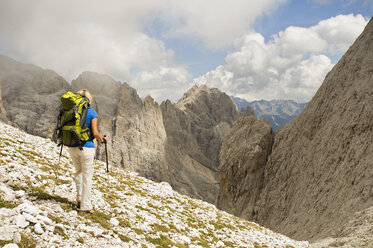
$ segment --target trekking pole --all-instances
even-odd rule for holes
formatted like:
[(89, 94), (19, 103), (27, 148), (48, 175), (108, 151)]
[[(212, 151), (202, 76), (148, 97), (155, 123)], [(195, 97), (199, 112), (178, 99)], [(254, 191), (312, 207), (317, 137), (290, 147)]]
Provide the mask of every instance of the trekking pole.
[(61, 145), (60, 153), (59, 158), (57, 165), (57, 168), (54, 170), (55, 174), (55, 180), (53, 189), (52, 194), (56, 193), (55, 192), (55, 190), (58, 178), (58, 171), (59, 167), (62, 154), (63, 146), (62, 142), (60, 145)]
[[(111, 199), (110, 193), (110, 189), (109, 174), (109, 169), (108, 158), (108, 154), (107, 143), (105, 137), (106, 139), (106, 135), (104, 135), (105, 152), (106, 162), (106, 170), (108, 185), (108, 198)], [(110, 214), (112, 214), (111, 205), (109, 202), (110, 208)]]
[[(104, 140), (105, 147), (106, 159), (106, 163), (107, 167), (106, 168), (106, 172), (109, 173), (108, 157), (107, 144), (107, 143), (105, 139)], [(106, 135), (104, 135), (104, 138), (106, 138)]]

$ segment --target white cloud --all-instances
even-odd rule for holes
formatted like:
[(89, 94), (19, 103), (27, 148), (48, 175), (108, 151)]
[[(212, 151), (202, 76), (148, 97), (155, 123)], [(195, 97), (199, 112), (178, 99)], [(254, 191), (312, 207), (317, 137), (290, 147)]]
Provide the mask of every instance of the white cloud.
[(261, 16), (264, 12), (269, 12), (288, 0), (266, 0), (258, 1), (236, 0), (227, 1), (225, 0), (180, 0), (174, 1), (168, 0), (162, 10), (159, 17), (169, 26), (169, 30), (168, 35), (173, 37), (190, 38), (196, 38), (203, 41), (207, 47), (216, 48), (220, 48), (231, 44), (236, 38), (240, 36), (248, 30), (257, 17)]
[(219, 67), (194, 81), (200, 84), (206, 84), (211, 87), (216, 87), (230, 94), (251, 100), (262, 99), (293, 99), (301, 102), (310, 100), (323, 81), (325, 76), (331, 69), (333, 65), (327, 55), (343, 54), (362, 31), (367, 22), (361, 15), (342, 15), (322, 21), (311, 28), (290, 27), (276, 35), (266, 43), (263, 37), (258, 32), (246, 35), (235, 42), (235, 51), (226, 56), (226, 64)]
[(184, 67), (160, 67), (158, 68), (139, 72), (132, 80), (132, 84), (137, 90), (140, 96), (144, 97), (150, 95), (159, 102), (169, 99), (172, 101), (177, 101), (191, 86), (191, 76)]
[[(190, 76), (186, 69), (174, 63), (174, 55), (172, 50), (167, 49), (162, 41), (148, 36), (142, 31), (154, 22), (161, 22), (165, 29), (161, 29), (165, 34), (185, 39), (201, 41), (209, 48), (216, 48), (229, 44), (236, 38), (248, 29), (254, 20), (264, 12), (269, 11), (285, 0), (265, 0), (257, 2), (242, 0), (233, 0), (228, 2), (224, 0), (182, 0), (178, 1), (164, 0), (121, 1), (111, 0), (104, 1), (92, 0), (33, 0), (1, 0), (0, 5), (0, 53), (10, 56), (24, 62), (31, 63), (54, 70), (70, 81), (83, 71), (88, 70), (108, 74), (119, 80), (124, 81), (152, 92), (151, 89), (157, 90), (158, 94), (157, 100), (167, 97), (171, 81), (176, 80), (171, 87), (184, 89)], [(175, 98), (175, 94), (171, 94), (171, 98)], [(134, 70), (139, 73), (134, 75)], [(182, 74), (177, 77), (176, 73)]]
[(359, 15), (355, 16), (351, 14), (349, 15), (339, 15), (322, 21), (317, 25), (311, 28), (311, 30), (319, 35), (323, 40), (327, 41), (329, 45), (327, 49), (327, 52), (334, 54), (343, 52), (347, 50), (350, 45), (354, 42), (357, 37), (363, 30), (363, 29), (367, 23), (363, 16)]

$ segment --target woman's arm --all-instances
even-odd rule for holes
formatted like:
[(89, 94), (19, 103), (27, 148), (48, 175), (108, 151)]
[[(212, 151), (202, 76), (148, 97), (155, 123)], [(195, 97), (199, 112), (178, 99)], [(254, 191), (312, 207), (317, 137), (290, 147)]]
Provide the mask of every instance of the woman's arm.
[(104, 143), (105, 141), (108, 142), (108, 138), (106, 137), (102, 138), (98, 130), (97, 124), (97, 120), (99, 119), (95, 118), (91, 120), (91, 128), (92, 134), (100, 143)]

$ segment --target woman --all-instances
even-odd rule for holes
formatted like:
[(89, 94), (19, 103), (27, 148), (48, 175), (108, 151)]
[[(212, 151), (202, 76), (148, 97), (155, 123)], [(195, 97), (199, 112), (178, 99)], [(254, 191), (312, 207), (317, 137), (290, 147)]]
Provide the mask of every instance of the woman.
[[(87, 141), (83, 146), (83, 151), (78, 147), (70, 147), (68, 151), (71, 157), (73, 163), (76, 169), (75, 175), (75, 179), (77, 194), (77, 206), (79, 210), (89, 213), (93, 213), (93, 209), (91, 201), (92, 181), (94, 167), (95, 145), (93, 141)], [(106, 137), (103, 138), (100, 134), (98, 130), (97, 124), (98, 118), (97, 112), (93, 109), (89, 108), (88, 110), (86, 124), (87, 122), (87, 127), (91, 132), (93, 136), (98, 142), (103, 143), (108, 142), (108, 138)], [(88, 98), (90, 104), (92, 104), (92, 96), (87, 89), (83, 89), (76, 92), (81, 95)]]

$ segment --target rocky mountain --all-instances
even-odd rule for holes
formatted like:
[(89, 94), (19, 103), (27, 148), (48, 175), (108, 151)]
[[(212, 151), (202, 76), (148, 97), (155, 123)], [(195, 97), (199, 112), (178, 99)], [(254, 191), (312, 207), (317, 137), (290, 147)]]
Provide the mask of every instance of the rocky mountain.
[[(85, 87), (92, 93), (94, 101), (92, 106), (99, 114), (99, 131), (110, 138), (109, 146), (109, 160), (113, 165), (137, 172), (142, 176), (158, 181), (168, 181), (177, 191), (212, 203), (216, 203), (218, 192), (218, 182), (219, 153), (222, 141), (234, 121), (241, 116), (251, 114), (250, 108), (239, 113), (230, 97), (216, 89), (210, 89), (205, 86), (193, 87), (177, 105), (168, 101), (159, 105), (149, 96), (142, 101), (136, 91), (127, 84), (116, 81), (109, 76), (91, 72), (84, 72), (69, 84), (54, 72), (35, 66), (21, 63), (4, 56), (0, 56), (0, 79), (2, 83), (2, 95), (4, 110), (10, 123), (21, 128), (29, 133), (49, 138), (53, 137), (62, 94), (69, 90), (76, 91)], [(97, 159), (104, 159), (104, 146), (97, 146)]]
[[(77, 79), (72, 81), (72, 90), (76, 91), (84, 88), (89, 90), (93, 96), (94, 102), (92, 106), (97, 112), (99, 116), (99, 128), (101, 133), (106, 135), (111, 139), (108, 145), (110, 151), (110, 162), (117, 166), (130, 170), (135, 171), (148, 178), (159, 181), (165, 180), (164, 144), (166, 141), (166, 134), (164, 129), (161, 109), (157, 103), (149, 96), (142, 102), (135, 89), (131, 88), (128, 84), (118, 82), (108, 76), (92, 72), (83, 72)], [(97, 157), (103, 160), (104, 152), (103, 147), (98, 146)]]
[(276, 131), (283, 126), (298, 116), (303, 110), (308, 103), (298, 103), (292, 100), (273, 100), (269, 101), (263, 100), (249, 102), (244, 99), (236, 97), (232, 97), (238, 109), (245, 108), (249, 106), (254, 110), (256, 116), (261, 119), (266, 119), (270, 124), (273, 128)]
[[(195, 85), (184, 96), (178, 103), (173, 104), (169, 101), (163, 102), (161, 105), (163, 116), (164, 126), (167, 134), (166, 155), (167, 170), (169, 174), (170, 181), (173, 180), (172, 186), (177, 190), (184, 193), (212, 203), (216, 203), (219, 190), (219, 176), (218, 172), (219, 162), (219, 154), (222, 142), (225, 137), (228, 133), (234, 121), (240, 117), (250, 114), (249, 112), (238, 112), (231, 98), (217, 89), (211, 89), (204, 85), (199, 86)], [(190, 185), (187, 189), (192, 192), (185, 191), (185, 185)]]
[(93, 181), (93, 201), (95, 209), (93, 214), (78, 212), (75, 207), (75, 187), (73, 181), (74, 170), (67, 157), (67, 153), (63, 153), (60, 166), (56, 167), (58, 160), (58, 148), (49, 140), (27, 134), (0, 121), (0, 246), (7, 248), (14, 247), (123, 247), (127, 248), (154, 247), (209, 247), (213, 248), (224, 247), (295, 247), (304, 248), (309, 247), (309, 243), (296, 241), (253, 223), (233, 216), (217, 209), (212, 205), (180, 194), (172, 190), (168, 182), (157, 183), (138, 176), (133, 173), (114, 167), (107, 178), (104, 164), (96, 159)]
[[(250, 116), (239, 119), (235, 122), (231, 130), (223, 143), (220, 155), (220, 192), (217, 206), (222, 209), (228, 211), (237, 216), (250, 216), (255, 209), (251, 207), (258, 201), (257, 196), (259, 195), (264, 171), (274, 140), (274, 131), (267, 121), (258, 119), (254, 116)], [(241, 142), (244, 138), (245, 142)]]
[(69, 89), (69, 85), (63, 78), (53, 71), (49, 70), (45, 70), (39, 67), (33, 65), (20, 63), (7, 57), (0, 55), (0, 80), (2, 83), (2, 95), (3, 105), (5, 109), (7, 118), (11, 124), (18, 126), (29, 133), (46, 137), (52, 137), (56, 126), (56, 116), (59, 112), (60, 96)]
[[(236, 207), (250, 210), (243, 213), (242, 217), (250, 219), (295, 238), (305, 239), (314, 241), (323, 238), (330, 237), (338, 242), (343, 240), (345, 247), (351, 247), (351, 237), (355, 237), (355, 247), (364, 247), (371, 238), (372, 227), (368, 225), (372, 221), (371, 208), (373, 204), (373, 189), (372, 185), (373, 171), (372, 163), (373, 159), (373, 42), (373, 22), (371, 19), (363, 32), (338, 63), (326, 77), (324, 82), (311, 101), (297, 118), (279, 130), (275, 137), (272, 151), (264, 168), (264, 173), (257, 178), (252, 175), (259, 184), (251, 185), (246, 189), (240, 189), (242, 193), (253, 191), (255, 195), (247, 195), (250, 204), (246, 206), (242, 205)], [(241, 165), (237, 161), (230, 170), (237, 170)], [(244, 184), (240, 179), (231, 183), (237, 186)], [(241, 130), (235, 128), (229, 136), (240, 135), (236, 130)], [(245, 173), (252, 173), (249, 169), (242, 172), (241, 178), (246, 178)], [(241, 142), (246, 143), (248, 139), (242, 138)], [(246, 154), (240, 154), (243, 160)], [(368, 217), (370, 222), (363, 220)], [(249, 127), (245, 124), (242, 128)]]

